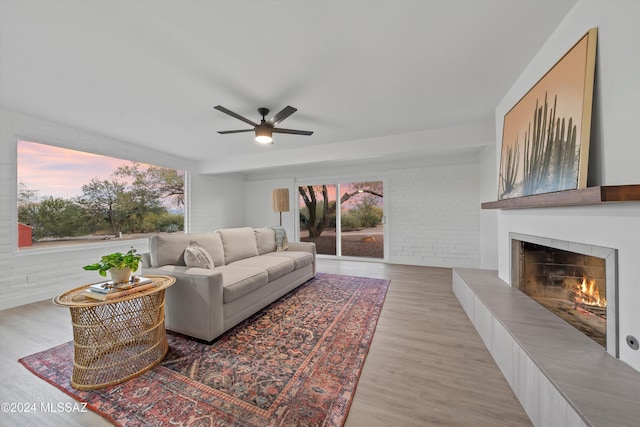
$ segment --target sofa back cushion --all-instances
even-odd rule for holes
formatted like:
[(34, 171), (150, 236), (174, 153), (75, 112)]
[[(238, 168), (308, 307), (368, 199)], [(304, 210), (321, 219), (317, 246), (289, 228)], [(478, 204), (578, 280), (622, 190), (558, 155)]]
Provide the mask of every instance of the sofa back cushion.
[(173, 234), (157, 234), (149, 237), (149, 251), (151, 262), (151, 267), (158, 267), (166, 265), (174, 265), (185, 266), (184, 253), (188, 245), (191, 241), (195, 241), (206, 250), (211, 257), (215, 266), (222, 266), (225, 262), (224, 252), (221, 237), (218, 233), (177, 233)]
[(257, 246), (258, 254), (262, 255), (266, 253), (276, 252), (276, 237), (275, 232), (272, 228), (266, 227), (264, 228), (259, 228), (255, 229), (255, 234)]
[(254, 229), (249, 227), (242, 227), (217, 230), (221, 237), (224, 250), (225, 265), (236, 261), (258, 255), (258, 251)]

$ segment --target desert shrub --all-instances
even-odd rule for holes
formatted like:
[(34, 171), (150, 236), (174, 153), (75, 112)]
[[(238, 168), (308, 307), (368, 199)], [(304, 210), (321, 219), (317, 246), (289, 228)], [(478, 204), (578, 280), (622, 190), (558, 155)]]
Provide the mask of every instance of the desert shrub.
[(162, 213), (159, 217), (156, 223), (156, 227), (157, 231), (174, 232), (184, 230), (184, 216), (182, 215), (166, 213)]
[(344, 213), (341, 217), (341, 227), (342, 231), (353, 231), (358, 229), (362, 227), (361, 222), (359, 217), (352, 212), (351, 211)]

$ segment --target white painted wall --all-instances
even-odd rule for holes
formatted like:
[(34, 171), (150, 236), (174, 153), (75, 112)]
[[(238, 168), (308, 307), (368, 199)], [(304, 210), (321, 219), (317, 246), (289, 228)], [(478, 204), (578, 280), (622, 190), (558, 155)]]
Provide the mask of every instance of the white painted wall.
[[(640, 2), (612, 0), (603, 1), (581, 0), (573, 8), (496, 108), (497, 156), (500, 151), (502, 120), (505, 114), (570, 47), (592, 27), (598, 27), (598, 44), (591, 155), (590, 164), (590, 185), (640, 184), (640, 145), (637, 141), (640, 130), (640, 48), (640, 28), (637, 24), (637, 18), (640, 14)], [(508, 232), (516, 232), (614, 248), (618, 249), (619, 275), (619, 301), (620, 359), (640, 371), (640, 351), (631, 350), (625, 343), (625, 336), (630, 334), (640, 339), (640, 287), (638, 283), (640, 276), (640, 203), (635, 202), (628, 204), (563, 208), (546, 208), (506, 211), (498, 212), (498, 234), (499, 276), (510, 283), (509, 247)], [(497, 166), (493, 180), (497, 183)]]
[[(480, 241), (480, 264), (481, 268), (495, 270), (498, 268), (498, 243), (497, 239), (498, 221), (498, 213), (494, 210), (481, 210), (480, 215), (480, 228), (481, 232)], [(481, 151), (479, 158), (479, 199), (481, 203), (483, 202), (495, 200), (497, 192), (497, 185), (494, 173), (496, 169), (496, 147), (487, 147)]]
[(246, 181), (245, 203), (249, 208), (246, 210), (245, 221), (246, 226), (257, 228), (280, 224), (280, 214), (272, 211), (272, 190), (278, 188), (289, 188), (289, 200), (290, 212), (282, 212), (282, 224), (286, 231), (289, 240), (293, 242), (297, 225), (297, 218), (295, 208), (297, 201), (297, 193), (293, 178), (280, 178), (276, 179), (252, 180)]
[[(16, 157), (16, 144), (18, 139), (22, 139), (39, 142), (178, 169), (191, 170), (196, 166), (188, 161), (145, 149), (130, 143), (50, 122), (42, 119), (3, 109), (0, 114), (0, 309), (6, 308), (53, 297), (63, 291), (97, 279), (96, 273), (84, 271), (82, 266), (96, 261), (106, 251), (125, 251), (132, 245), (140, 252), (147, 251), (147, 239), (123, 242), (112, 242), (101, 245), (85, 245), (81, 248), (69, 247), (64, 249), (17, 251), (17, 221), (16, 196), (17, 188)], [(188, 180), (193, 195), (189, 201), (191, 205), (186, 214), (193, 213), (187, 220), (189, 229), (195, 231), (206, 231), (224, 227), (241, 225), (244, 220), (244, 182), (228, 178), (220, 178), (190, 173)]]

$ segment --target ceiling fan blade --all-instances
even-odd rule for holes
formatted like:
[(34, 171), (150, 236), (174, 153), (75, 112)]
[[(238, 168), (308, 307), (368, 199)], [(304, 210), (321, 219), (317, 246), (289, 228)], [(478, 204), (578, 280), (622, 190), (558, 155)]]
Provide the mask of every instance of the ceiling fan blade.
[(218, 105), (214, 107), (214, 108), (222, 112), (242, 121), (253, 126), (257, 126), (257, 123), (254, 122), (230, 110), (220, 105)]
[(291, 106), (287, 106), (275, 115), (270, 119), (269, 118), (268, 122), (275, 126), (276, 125), (284, 120), (292, 114), (296, 112), (298, 110), (297, 109)]
[(313, 134), (313, 131), (296, 130), (292, 129), (277, 128), (273, 128), (272, 132), (276, 133), (291, 134), (304, 135), (308, 136)]
[(218, 131), (219, 134), (228, 134), (239, 133), (248, 132), (252, 132), (255, 130), (253, 129), (246, 129), (244, 130), (236, 130), (222, 131)]

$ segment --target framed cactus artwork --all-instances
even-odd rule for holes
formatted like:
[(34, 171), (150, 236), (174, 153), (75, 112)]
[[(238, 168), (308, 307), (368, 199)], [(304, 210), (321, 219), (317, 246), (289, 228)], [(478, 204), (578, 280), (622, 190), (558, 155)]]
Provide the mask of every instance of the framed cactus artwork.
[(504, 117), (498, 191), (498, 200), (566, 190), (586, 188), (596, 52), (597, 28), (592, 28), (540, 79)]

